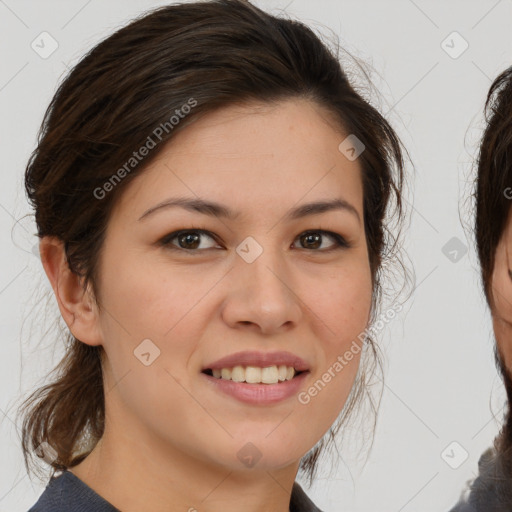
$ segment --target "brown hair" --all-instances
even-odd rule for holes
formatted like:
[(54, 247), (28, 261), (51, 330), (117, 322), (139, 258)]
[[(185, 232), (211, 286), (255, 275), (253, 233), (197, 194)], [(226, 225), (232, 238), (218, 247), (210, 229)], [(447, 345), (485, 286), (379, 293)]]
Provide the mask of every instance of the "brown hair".
[[(260, 101), (269, 103), (291, 98), (307, 98), (324, 110), (348, 134), (355, 135), (367, 147), (359, 157), (364, 190), (364, 222), (374, 289), (372, 311), (381, 296), (380, 269), (383, 258), (394, 254), (397, 240), (384, 223), (385, 217), (402, 219), (403, 155), (399, 139), (389, 124), (351, 85), (336, 56), (309, 28), (299, 22), (273, 16), (242, 0), (214, 0), (165, 6), (146, 14), (122, 28), (96, 46), (75, 66), (57, 90), (44, 117), (36, 147), (26, 167), (25, 189), (33, 208), (39, 237), (54, 236), (64, 241), (69, 268), (83, 278), (84, 288), (89, 284), (98, 301), (98, 262), (110, 213), (125, 187), (156, 157), (166, 141), (201, 115), (238, 102)], [(86, 434), (97, 440), (103, 435), (105, 410), (101, 363), (102, 347), (88, 346), (68, 333), (68, 346), (64, 357), (57, 368), (58, 378), (35, 392), (24, 403), (22, 445), (27, 469), (29, 456), (41, 443), (47, 442), (58, 455), (51, 465), (54, 473), (80, 463), (89, 454), (76, 452), (82, 438)], [(120, 173), (133, 156), (133, 150), (142, 147), (159, 126), (166, 126), (161, 138), (142, 163)], [(323, 438), (300, 462), (312, 481), (318, 457), (326, 442)], [(359, 376), (343, 412), (344, 419), (365, 389), (364, 376)], [(116, 174), (123, 177), (98, 200), (98, 191)], [(194, 102), (194, 107), (175, 124), (169, 119), (175, 112)], [(376, 357), (376, 345), (368, 338), (369, 351)]]
[[(491, 309), (495, 309), (492, 288), (492, 278), (494, 267), (496, 250), (505, 229), (510, 210), (512, 195), (512, 66), (499, 75), (490, 87), (485, 104), (486, 127), (480, 144), (475, 192), (476, 215), (475, 220), (475, 236), (483, 286), (486, 299)], [(504, 381), (508, 402), (504, 426), (495, 441), (495, 446), (502, 464), (506, 465), (507, 474), (512, 477), (512, 417), (510, 405), (512, 401), (512, 380), (500, 355), (497, 344), (495, 344), (495, 361)]]

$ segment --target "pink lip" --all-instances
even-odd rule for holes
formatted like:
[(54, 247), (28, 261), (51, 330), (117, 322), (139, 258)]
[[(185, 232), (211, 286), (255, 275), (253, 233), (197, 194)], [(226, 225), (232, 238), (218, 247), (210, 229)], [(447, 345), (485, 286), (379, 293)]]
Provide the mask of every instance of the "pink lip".
[(220, 378), (216, 378), (206, 374), (201, 374), (213, 388), (237, 399), (242, 402), (254, 405), (268, 405), (279, 402), (297, 394), (305, 379), (309, 374), (309, 372), (304, 372), (294, 377), (293, 379), (275, 384), (256, 384), (240, 383)]
[(281, 351), (268, 353), (253, 351), (245, 351), (232, 354), (209, 364), (204, 367), (203, 370), (212, 369), (232, 368), (236, 366), (254, 366), (263, 367), (284, 365), (293, 367), (298, 371), (309, 371), (309, 365), (301, 358), (289, 352)]

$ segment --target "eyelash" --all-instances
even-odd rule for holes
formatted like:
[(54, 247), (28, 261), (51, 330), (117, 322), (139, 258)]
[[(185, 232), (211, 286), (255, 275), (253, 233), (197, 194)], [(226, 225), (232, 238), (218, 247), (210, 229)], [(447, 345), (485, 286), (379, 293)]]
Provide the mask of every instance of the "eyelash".
[[(202, 249), (185, 249), (174, 245), (170, 242), (181, 235), (193, 233), (198, 234), (198, 233), (206, 235), (216, 242), (218, 243), (216, 236), (207, 229), (195, 229), (180, 230), (171, 233), (162, 238), (159, 243), (167, 249), (180, 251), (191, 254), (195, 252), (199, 253), (214, 248)], [(329, 253), (336, 250), (347, 249), (351, 247), (344, 237), (336, 233), (320, 229), (315, 230), (309, 230), (305, 231), (298, 236), (296, 240), (302, 236), (313, 234), (318, 234), (327, 235), (334, 240), (334, 247), (327, 249), (303, 249), (309, 252), (314, 252)]]

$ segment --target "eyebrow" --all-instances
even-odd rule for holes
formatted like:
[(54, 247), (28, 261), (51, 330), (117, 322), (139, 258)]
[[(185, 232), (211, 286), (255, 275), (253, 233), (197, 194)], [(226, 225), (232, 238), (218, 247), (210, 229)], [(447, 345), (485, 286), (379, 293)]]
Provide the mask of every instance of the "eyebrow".
[[(140, 221), (152, 214), (158, 211), (173, 207), (179, 207), (192, 212), (196, 212), (214, 217), (234, 220), (239, 217), (240, 213), (232, 210), (228, 207), (219, 203), (196, 198), (187, 198), (180, 197), (168, 199), (150, 208), (144, 212), (138, 220)], [(361, 222), (360, 214), (355, 207), (344, 199), (338, 199), (320, 201), (304, 204), (290, 210), (285, 216), (285, 220), (294, 220), (311, 215), (315, 215), (330, 211), (345, 211), (352, 214)]]

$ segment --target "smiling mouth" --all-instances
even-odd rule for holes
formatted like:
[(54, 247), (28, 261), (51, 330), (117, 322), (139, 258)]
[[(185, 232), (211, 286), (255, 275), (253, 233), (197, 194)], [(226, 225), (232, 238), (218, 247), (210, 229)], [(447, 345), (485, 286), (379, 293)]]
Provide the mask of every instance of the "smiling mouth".
[(293, 367), (285, 365), (274, 365), (265, 367), (247, 366), (238, 365), (231, 368), (213, 369), (206, 369), (201, 372), (214, 378), (222, 380), (229, 380), (240, 383), (257, 384), (277, 384), (291, 380), (301, 374), (307, 372), (303, 371), (298, 371)]

